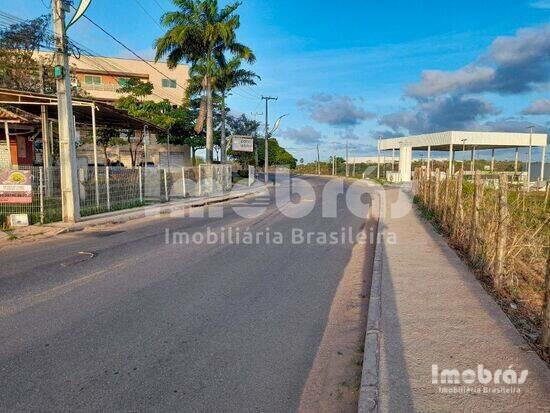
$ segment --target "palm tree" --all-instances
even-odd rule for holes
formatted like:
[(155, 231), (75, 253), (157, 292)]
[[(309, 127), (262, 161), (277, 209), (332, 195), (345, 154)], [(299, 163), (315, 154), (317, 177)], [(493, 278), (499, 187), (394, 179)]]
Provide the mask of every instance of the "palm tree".
[[(246, 85), (251, 86), (256, 85), (256, 80), (260, 80), (260, 77), (250, 70), (247, 70), (241, 67), (243, 59), (236, 55), (224, 64), (217, 66), (210, 76), (213, 90), (220, 94), (221, 110), (221, 161), (225, 163), (226, 157), (226, 107), (225, 102), (228, 92), (237, 87)], [(197, 64), (193, 67), (190, 74), (189, 86), (186, 92), (190, 95), (194, 95), (201, 92), (203, 80), (207, 73), (208, 68), (204, 65)]]
[(239, 6), (239, 2), (232, 3), (219, 10), (218, 0), (172, 0), (179, 10), (166, 13), (162, 18), (162, 25), (168, 28), (167, 32), (155, 42), (156, 53), (155, 61), (166, 56), (168, 67), (174, 68), (183, 60), (194, 66), (199, 65), (205, 65), (204, 87), (206, 91), (206, 105), (207, 109), (206, 124), (206, 163), (212, 163), (213, 139), (212, 76), (217, 65), (221, 66), (226, 64), (225, 53), (229, 52), (234, 55), (252, 63), (255, 59), (253, 52), (246, 46), (236, 41), (236, 31), (240, 25), (240, 18), (235, 12)]

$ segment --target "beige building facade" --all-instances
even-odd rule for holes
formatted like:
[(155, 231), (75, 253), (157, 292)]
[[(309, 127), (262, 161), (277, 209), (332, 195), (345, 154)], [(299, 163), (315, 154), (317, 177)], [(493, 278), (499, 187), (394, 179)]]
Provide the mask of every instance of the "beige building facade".
[(108, 102), (112, 102), (124, 95), (116, 91), (123, 86), (128, 79), (135, 78), (145, 82), (151, 82), (154, 88), (152, 94), (144, 99), (158, 101), (168, 100), (173, 105), (182, 105), (189, 77), (189, 67), (185, 65), (179, 65), (174, 69), (170, 69), (165, 62), (143, 61), (136, 59), (130, 59), (113, 57), (91, 56), (82, 55), (78, 58), (71, 56), (70, 61), (71, 69), (74, 73), (79, 86), (92, 98)]

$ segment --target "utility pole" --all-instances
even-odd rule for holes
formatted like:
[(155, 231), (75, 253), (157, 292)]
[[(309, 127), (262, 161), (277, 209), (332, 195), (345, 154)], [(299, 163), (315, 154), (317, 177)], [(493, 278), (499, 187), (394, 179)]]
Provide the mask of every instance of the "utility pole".
[[(254, 132), (253, 141), (254, 139), (254, 152), (255, 164), (255, 168), (258, 168), (259, 164), (258, 155), (258, 141), (257, 136), (258, 132), (258, 128), (256, 128)], [(250, 113), (254, 118), (255, 123), (257, 123), (257, 117), (263, 115), (263, 113), (257, 112)]]
[(320, 159), (319, 144), (317, 144), (317, 171), (318, 175), (321, 175), (320, 164)]
[(61, 176), (62, 206), (63, 222), (77, 222), (80, 218), (80, 210), (76, 162), (75, 128), (72, 105), (70, 77), (65, 20), (65, 8), (68, 2), (61, 0), (52, 0), (53, 15), (52, 13), (55, 41), (55, 65), (54, 72), (56, 80), (58, 105), (59, 149)]
[(269, 179), (268, 178), (268, 150), (269, 128), (268, 121), (269, 101), (272, 100), (277, 101), (278, 97), (262, 96), (261, 100), (265, 100), (265, 133), (264, 164), (264, 181), (266, 185)]
[(349, 156), (348, 145), (348, 141), (346, 141), (346, 162), (345, 171), (346, 177), (349, 177)]

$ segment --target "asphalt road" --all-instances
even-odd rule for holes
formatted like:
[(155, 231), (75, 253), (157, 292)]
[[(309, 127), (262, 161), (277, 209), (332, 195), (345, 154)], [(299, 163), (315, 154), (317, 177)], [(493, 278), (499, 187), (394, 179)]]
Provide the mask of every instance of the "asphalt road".
[[(315, 198), (306, 194), (300, 208), (288, 202), (281, 209), (293, 214), (297, 209), (313, 207), (313, 211), (303, 218), (288, 218), (274, 204), (273, 197), (233, 201), (212, 212), (218, 216), (223, 209), (223, 217), (203, 218), (176, 216), (124, 224), (98, 231), (69, 234), (32, 244), (22, 244), (0, 250), (0, 411), (244, 411), (288, 412), (296, 409), (324, 330), (332, 299), (353, 247), (349, 242), (326, 246), (316, 235), (312, 245), (296, 245), (291, 242), (292, 230), (341, 233), (343, 228), (356, 234), (363, 228), (365, 220), (349, 212), (342, 195), (338, 197), (337, 218), (322, 218), (321, 213), (321, 194), (326, 180), (307, 178), (315, 189)], [(208, 229), (217, 234), (249, 230), (253, 233), (271, 234), (271, 242), (261, 241), (251, 245), (226, 241), (203, 245), (170, 243), (174, 232), (207, 234)], [(265, 206), (267, 210), (258, 217), (243, 218), (234, 211), (234, 207)], [(284, 240), (281, 245), (272, 240), (280, 231)]]

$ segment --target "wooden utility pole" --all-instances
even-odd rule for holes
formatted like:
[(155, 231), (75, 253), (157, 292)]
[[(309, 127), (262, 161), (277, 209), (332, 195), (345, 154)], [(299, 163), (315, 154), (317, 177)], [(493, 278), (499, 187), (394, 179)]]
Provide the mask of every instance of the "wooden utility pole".
[(65, 29), (65, 8), (67, 3), (62, 0), (52, 0), (52, 14), (55, 39), (55, 65), (54, 72), (56, 79), (58, 106), (59, 141), (60, 147), (59, 151), (61, 175), (62, 207), (63, 222), (74, 222), (80, 220), (80, 211), (76, 161), (75, 127), (73, 117), (70, 77), (69, 60), (67, 48), (67, 39)]

